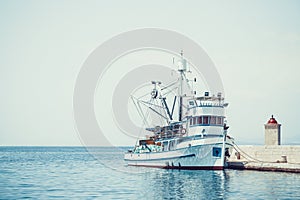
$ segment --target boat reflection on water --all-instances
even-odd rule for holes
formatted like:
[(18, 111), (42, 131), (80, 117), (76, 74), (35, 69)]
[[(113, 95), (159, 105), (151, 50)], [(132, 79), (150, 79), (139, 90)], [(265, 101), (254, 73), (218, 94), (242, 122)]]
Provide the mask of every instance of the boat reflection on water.
[(146, 173), (142, 176), (149, 176), (143, 178), (148, 181), (145, 183), (144, 188), (141, 192), (146, 199), (151, 199), (155, 198), (162, 199), (223, 199), (226, 194), (226, 183), (229, 179), (228, 173), (224, 170), (217, 171), (211, 170), (202, 170), (198, 171), (188, 170), (157, 170), (157, 173)]

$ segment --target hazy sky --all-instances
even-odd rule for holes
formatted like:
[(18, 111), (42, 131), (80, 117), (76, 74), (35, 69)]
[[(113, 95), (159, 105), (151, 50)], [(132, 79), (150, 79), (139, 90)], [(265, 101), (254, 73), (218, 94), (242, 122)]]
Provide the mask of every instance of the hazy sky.
[[(300, 143), (299, 125), (300, 113), (299, 103), (300, 99), (300, 5), (299, 1), (222, 1), (135, 1), (2, 1), (0, 3), (0, 92), (0, 145), (81, 145), (74, 124), (72, 102), (74, 85), (82, 64), (91, 52), (103, 42), (117, 34), (137, 28), (152, 27), (174, 30), (191, 38), (203, 47), (214, 62), (222, 78), (227, 100), (230, 104), (227, 110), (227, 115), (231, 133), (238, 143), (263, 143), (263, 125), (273, 113), (282, 126), (282, 143)], [(129, 145), (118, 140), (118, 144)]]

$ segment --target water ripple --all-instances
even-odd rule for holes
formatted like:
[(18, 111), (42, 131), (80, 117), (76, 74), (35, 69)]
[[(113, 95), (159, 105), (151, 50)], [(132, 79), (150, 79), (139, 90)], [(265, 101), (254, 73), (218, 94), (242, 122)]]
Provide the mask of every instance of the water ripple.
[(77, 147), (0, 147), (0, 199), (119, 199), (300, 199), (300, 174), (233, 170), (215, 171), (201, 171), (167, 170), (146, 168), (126, 167), (123, 162), (123, 156), (122, 151), (117, 151), (111, 148), (98, 148), (92, 149), (96, 156), (88, 153), (85, 148)]

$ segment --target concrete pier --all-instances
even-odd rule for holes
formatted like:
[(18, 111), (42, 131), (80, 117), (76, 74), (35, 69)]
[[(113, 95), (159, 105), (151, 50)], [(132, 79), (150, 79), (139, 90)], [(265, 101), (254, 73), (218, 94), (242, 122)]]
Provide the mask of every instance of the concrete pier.
[(295, 172), (300, 173), (300, 146), (286, 145), (265, 145), (263, 146), (247, 145), (236, 146), (228, 161), (228, 168), (235, 169), (247, 169), (251, 170), (272, 171)]

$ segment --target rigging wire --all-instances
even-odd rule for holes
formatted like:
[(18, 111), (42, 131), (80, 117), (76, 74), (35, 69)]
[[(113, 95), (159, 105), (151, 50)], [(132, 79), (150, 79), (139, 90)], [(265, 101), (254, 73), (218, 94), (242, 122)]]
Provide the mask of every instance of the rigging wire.
[[(142, 131), (143, 132), (146, 122), (148, 126), (148, 124), (147, 119), (149, 115), (150, 112), (148, 111), (150, 110), (148, 106), (148, 109), (146, 110), (146, 114), (144, 118), (143, 117), (142, 127), (139, 132), (135, 145), (136, 147), (137, 145), (137, 144), (141, 135)], [(152, 99), (151, 97), (150, 102)]]

